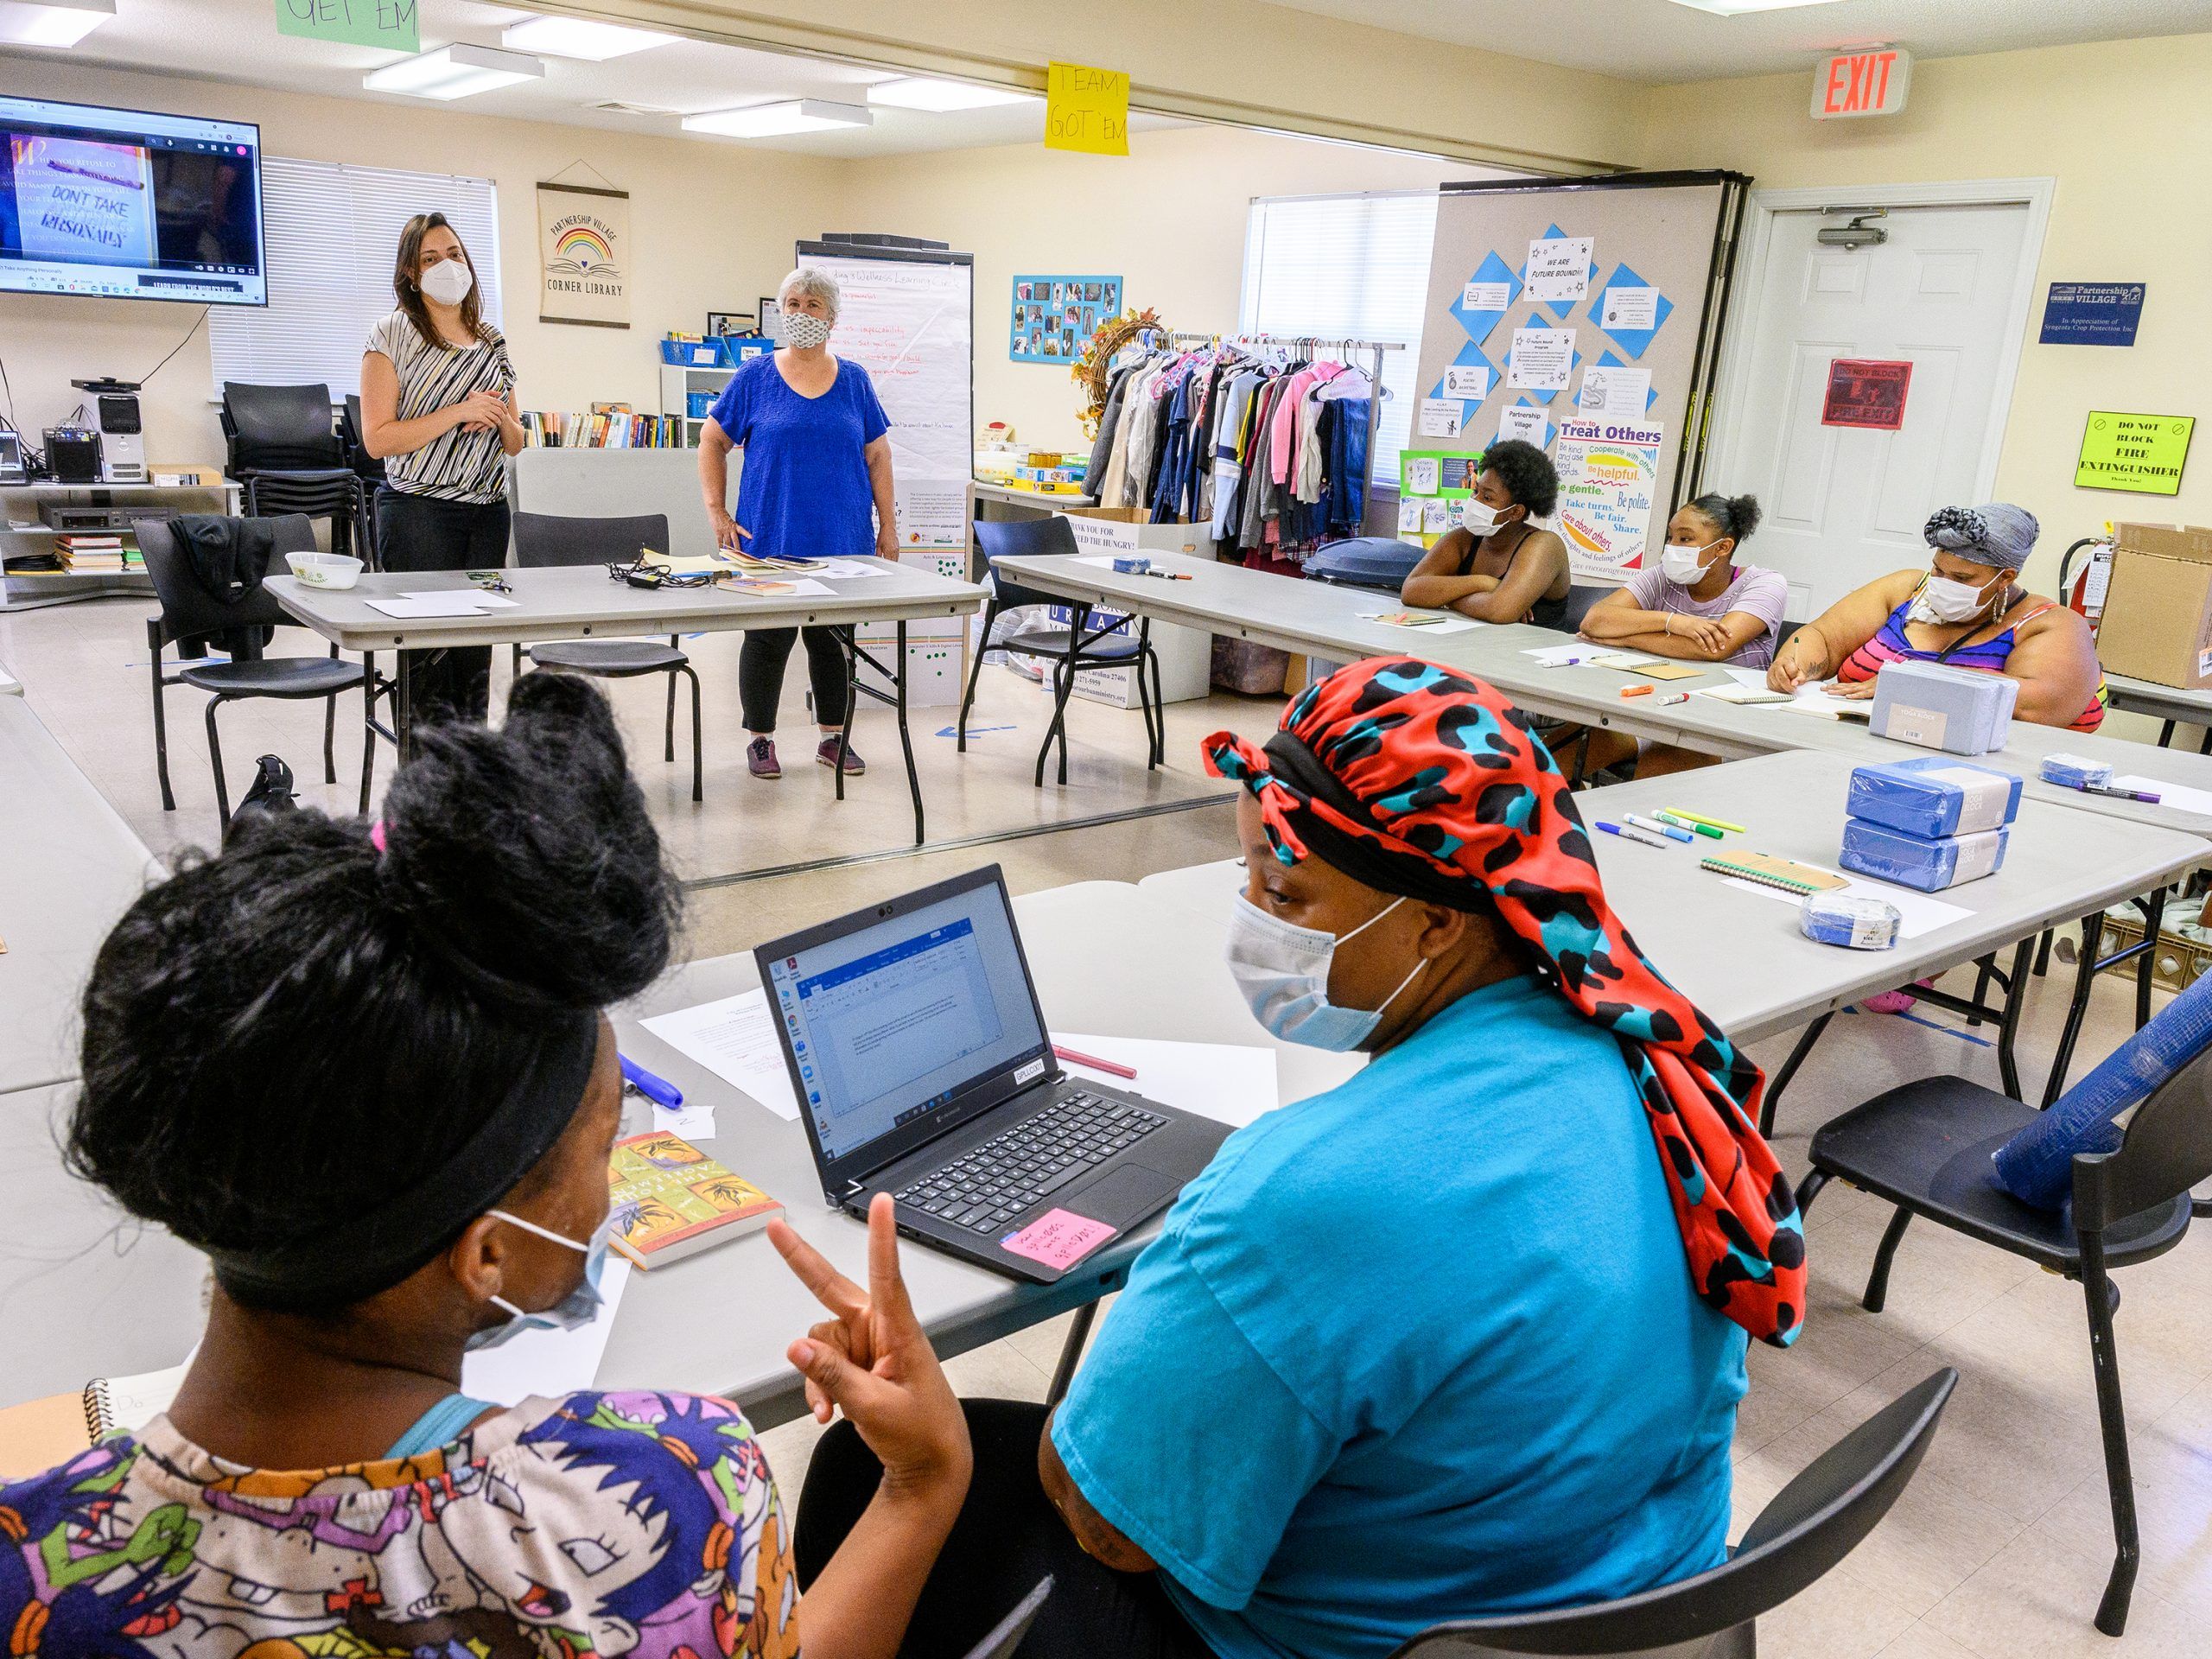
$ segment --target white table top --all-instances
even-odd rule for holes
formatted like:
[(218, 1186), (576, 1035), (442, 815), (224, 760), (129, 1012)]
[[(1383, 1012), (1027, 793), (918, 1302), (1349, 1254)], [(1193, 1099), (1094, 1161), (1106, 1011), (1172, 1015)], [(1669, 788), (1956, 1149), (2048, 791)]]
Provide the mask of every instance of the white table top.
[(64, 752), (21, 696), (0, 697), (0, 938), (8, 947), (0, 956), (0, 1095), (77, 1077), (77, 1004), (96, 950), (124, 911), (161, 872), (149, 852)]
[[(1796, 906), (1736, 887), (1697, 868), (1700, 857), (1719, 848), (1768, 852), (1835, 870), (1851, 760), (1834, 754), (1795, 752), (1582, 792), (1575, 798), (1591, 836), (1609, 900), (1639, 946), (1692, 1001), (1739, 1042), (1756, 1041), (1872, 994), (1946, 969), (2149, 888), (2212, 855), (2212, 845), (2197, 836), (2024, 799), (2001, 870), (1936, 896), (1974, 913), (1878, 953), (1817, 944), (1800, 933)], [(1147, 876), (1139, 892), (1205, 918), (1218, 935), (1244, 874), (1234, 860)], [(1745, 825), (1747, 833), (1656, 849), (1597, 831), (1596, 822), (1678, 806)]]
[(461, 572), (364, 573), (354, 588), (339, 591), (304, 586), (291, 575), (269, 577), (264, 585), (288, 613), (344, 650), (365, 651), (671, 634), (695, 632), (901, 620), (974, 613), (984, 604), (984, 589), (885, 561), (868, 559), (882, 574), (860, 579), (811, 575), (832, 590), (830, 594), (760, 595), (718, 588), (640, 589), (611, 579), (603, 565), (503, 569), (516, 605), (476, 616), (397, 619), (372, 609), (367, 601), (415, 591), (470, 591), (472, 585)]

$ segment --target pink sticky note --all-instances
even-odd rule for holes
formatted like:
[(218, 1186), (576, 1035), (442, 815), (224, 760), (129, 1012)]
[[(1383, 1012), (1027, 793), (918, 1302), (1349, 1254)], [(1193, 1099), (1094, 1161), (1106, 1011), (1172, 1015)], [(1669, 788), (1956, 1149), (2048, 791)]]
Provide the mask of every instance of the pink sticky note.
[(1020, 1231), (1005, 1237), (1002, 1247), (1058, 1271), (1067, 1268), (1116, 1235), (1116, 1228), (1057, 1207)]

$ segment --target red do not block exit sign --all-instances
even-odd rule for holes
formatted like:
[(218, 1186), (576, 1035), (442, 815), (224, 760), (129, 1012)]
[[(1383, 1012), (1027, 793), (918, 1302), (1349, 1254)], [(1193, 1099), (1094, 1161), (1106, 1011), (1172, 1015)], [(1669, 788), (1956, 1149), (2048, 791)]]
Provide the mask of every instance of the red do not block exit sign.
[(1816, 69), (1812, 90), (1811, 115), (1815, 119), (1850, 118), (1893, 114), (1904, 109), (1913, 63), (1910, 53), (1901, 48), (1885, 47), (1838, 54), (1825, 59)]

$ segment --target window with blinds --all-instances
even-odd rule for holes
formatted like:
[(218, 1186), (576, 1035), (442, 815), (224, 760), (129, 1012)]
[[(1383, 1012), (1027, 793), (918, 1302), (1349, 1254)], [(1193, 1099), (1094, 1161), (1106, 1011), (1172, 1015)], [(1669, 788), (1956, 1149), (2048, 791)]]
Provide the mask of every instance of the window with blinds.
[(1322, 197), (1256, 199), (1250, 204), (1239, 322), (1243, 331), (1403, 342), (1404, 350), (1383, 355), (1382, 378), (1389, 395), (1380, 408), (1374, 472), (1376, 482), (1396, 485), (1399, 452), (1408, 445), (1416, 397), (1415, 380), (1438, 197), (1431, 191)]
[(495, 186), (487, 180), (270, 156), (264, 160), (264, 216), (268, 242), (267, 308), (217, 308), (209, 314), (208, 328), (215, 380), (276, 385), (326, 384), (334, 400), (358, 391), (362, 347), (372, 325), (395, 308), (391, 276), (400, 230), (416, 212), (442, 211), (467, 249), (482, 292), (482, 315), (497, 326), (502, 316)]

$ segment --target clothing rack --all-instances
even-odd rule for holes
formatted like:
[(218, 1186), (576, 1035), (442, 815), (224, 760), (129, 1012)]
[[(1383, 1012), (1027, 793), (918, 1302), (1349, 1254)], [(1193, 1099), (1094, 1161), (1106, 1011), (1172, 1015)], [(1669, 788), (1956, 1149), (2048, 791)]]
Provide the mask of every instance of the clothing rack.
[(1403, 342), (1306, 335), (1283, 336), (1264, 333), (1247, 333), (1227, 335), (1180, 331), (1165, 333), (1147, 328), (1138, 336), (1140, 342), (1147, 347), (1160, 345), (1174, 349), (1228, 346), (1236, 347), (1283, 347), (1310, 358), (1332, 351), (1344, 361), (1359, 353), (1368, 359), (1362, 366), (1374, 391), (1370, 406), (1362, 498), (1371, 504), (1381, 402), (1389, 395), (1381, 378), (1383, 354), (1408, 350)]

